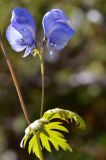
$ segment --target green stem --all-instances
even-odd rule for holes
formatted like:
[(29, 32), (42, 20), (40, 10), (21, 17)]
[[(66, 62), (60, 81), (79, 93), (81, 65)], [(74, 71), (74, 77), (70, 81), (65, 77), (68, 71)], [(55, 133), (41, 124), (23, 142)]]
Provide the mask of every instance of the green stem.
[(26, 108), (22, 95), (18, 82), (14, 71), (10, 60), (7, 54), (3, 45), (1, 33), (0, 31), (0, 45), (4, 56), (6, 60), (6, 62), (10, 71), (14, 84), (16, 89), (19, 100), (23, 111), (25, 117), (28, 123), (29, 124), (30, 124), (30, 120), (29, 115)]
[(35, 134), (37, 141), (38, 149), (40, 157), (40, 160), (44, 160), (44, 159), (41, 148), (40, 143), (40, 141), (39, 132)]
[(44, 59), (43, 61), (44, 53), (44, 46), (46, 41), (46, 37), (44, 36), (41, 48), (39, 49), (37, 45), (37, 42), (36, 44), (36, 48), (37, 48), (40, 61), (41, 72), (42, 80), (41, 79), (42, 83), (42, 90), (41, 103), (40, 116), (41, 117), (42, 117), (44, 105)]
[(44, 63), (42, 55), (40, 55), (40, 60), (41, 68), (42, 82), (42, 93), (41, 102), (41, 106), (40, 117), (42, 117), (44, 105)]

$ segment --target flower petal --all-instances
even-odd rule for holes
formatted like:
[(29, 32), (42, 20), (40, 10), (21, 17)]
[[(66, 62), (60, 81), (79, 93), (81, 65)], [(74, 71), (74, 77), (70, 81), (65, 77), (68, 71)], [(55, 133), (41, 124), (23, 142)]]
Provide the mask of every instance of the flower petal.
[(22, 36), (16, 29), (11, 26), (13, 25), (11, 25), (7, 28), (6, 35), (6, 36), (11, 46), (14, 50), (18, 52), (22, 51), (27, 47), (22, 45), (21, 46), (21, 42)]
[(32, 54), (32, 50), (34, 49), (35, 45), (31, 46), (32, 47), (29, 46), (27, 47), (23, 56), (23, 58), (24, 58), (30, 54)]
[(75, 31), (68, 26), (64, 24), (62, 25), (58, 25), (58, 28), (53, 30), (50, 34), (48, 39), (48, 43), (49, 42), (51, 46), (55, 47), (55, 49), (60, 50), (64, 48), (67, 44), (71, 37), (74, 35)]
[(42, 23), (44, 30), (44, 32), (47, 36), (55, 26), (57, 21), (62, 20), (70, 20), (65, 16), (63, 11), (59, 9), (54, 9), (52, 10), (51, 10), (45, 14), (43, 18)]
[(48, 47), (53, 47), (57, 50), (60, 50), (64, 48), (67, 44), (70, 39), (75, 33), (74, 28), (73, 30), (71, 22), (68, 17), (65, 16), (64, 12), (59, 9), (54, 9), (52, 10), (51, 10), (44, 15), (42, 23), (43, 25), (45, 36), (47, 37), (48, 41)]
[(6, 32), (6, 34), (7, 38), (13, 49), (17, 52), (19, 52), (25, 49), (26, 49), (25, 52), (24, 56), (25, 58), (28, 54), (32, 53), (32, 50), (35, 46), (35, 36), (36, 28), (33, 16), (28, 12), (29, 11), (23, 8), (18, 7), (16, 8), (12, 11), (12, 14), (11, 23)]
[(15, 8), (12, 12), (12, 20), (10, 21), (14, 24), (14, 28), (15, 26), (16, 28), (20, 33), (20, 30), (26, 26), (27, 25), (26, 29), (28, 27), (30, 28), (28, 28), (32, 33), (34, 37), (35, 35), (36, 29), (35, 22), (33, 16), (27, 11), (29, 10), (22, 8), (19, 7)]

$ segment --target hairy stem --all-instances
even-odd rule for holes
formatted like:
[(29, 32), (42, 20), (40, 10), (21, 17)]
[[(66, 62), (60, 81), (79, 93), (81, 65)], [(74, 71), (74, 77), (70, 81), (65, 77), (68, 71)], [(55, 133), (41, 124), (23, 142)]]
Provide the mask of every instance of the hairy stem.
[(17, 79), (15, 75), (15, 73), (13, 69), (12, 65), (8, 56), (3, 45), (1, 33), (0, 34), (0, 45), (4, 56), (6, 60), (6, 62), (10, 71), (14, 84), (16, 89), (19, 100), (23, 111), (25, 117), (29, 125), (30, 123), (30, 121), (28, 113), (26, 109), (26, 108), (22, 95), (19, 85)]

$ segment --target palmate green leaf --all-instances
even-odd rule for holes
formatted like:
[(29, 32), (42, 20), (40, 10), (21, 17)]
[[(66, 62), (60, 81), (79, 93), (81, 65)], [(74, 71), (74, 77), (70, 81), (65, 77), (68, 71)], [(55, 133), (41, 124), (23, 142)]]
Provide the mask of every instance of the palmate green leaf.
[(39, 149), (38, 145), (37, 140), (37, 132), (36, 135), (35, 133), (29, 142), (28, 151), (30, 155), (31, 151), (39, 158), (40, 158), (40, 153), (38, 147)]
[(47, 151), (51, 152), (51, 147), (50, 146), (48, 137), (43, 133), (41, 131), (40, 136), (40, 137), (42, 144), (43, 147), (46, 148)]
[[(62, 122), (49, 122), (48, 124), (48, 121), (44, 119), (39, 119), (41, 120), (37, 120), (37, 124), (36, 121), (28, 127), (27, 126), (26, 133), (27, 133), (22, 140), (21, 144), (22, 145), (20, 146), (25, 148), (27, 141), (29, 140), (28, 148), (28, 152), (30, 155), (31, 151), (39, 158), (40, 154), (38, 148), (37, 138), (36, 136), (39, 132), (39, 135), (42, 146), (39, 147), (43, 148), (42, 147), (46, 149), (47, 151), (51, 152), (51, 148), (50, 143), (51, 142), (54, 147), (58, 152), (60, 146), (63, 150), (67, 151), (66, 150), (72, 151), (71, 146), (70, 146), (62, 133), (59, 132), (61, 131), (68, 132), (67, 127), (66, 129), (63, 125), (62, 127)], [(32, 125), (34, 129), (31, 129), (31, 127)], [(39, 128), (38, 121), (40, 125), (40, 126)], [(41, 126), (41, 122), (43, 122), (42, 124)], [(36, 124), (36, 126), (33, 125)], [(45, 120), (45, 124), (44, 122)], [(28, 131), (30, 132), (27, 132)]]
[(55, 129), (60, 130), (65, 132), (69, 132), (68, 129), (61, 125), (63, 124), (60, 122), (52, 122), (47, 124), (44, 126), (48, 129)]
[[(38, 120), (37, 120), (32, 123), (27, 127), (25, 131), (25, 135), (22, 140), (20, 144), (21, 149), (22, 148), (25, 148), (27, 142), (29, 141), (28, 146), (28, 152), (30, 155), (31, 151), (39, 158), (40, 158), (40, 153), (38, 147), (39, 149), (38, 139), (40, 132), (41, 128), (42, 129), (44, 125), (45, 124), (49, 122), (45, 119), (40, 119)], [(40, 148), (41, 150), (41, 145)]]
[(68, 119), (74, 120), (76, 123), (77, 128), (84, 129), (85, 129), (86, 126), (84, 121), (79, 115), (74, 112), (71, 112), (71, 111), (58, 108), (54, 109), (52, 109), (45, 112), (42, 118), (44, 118), (50, 120), (51, 120), (55, 118), (60, 118), (60, 119), (65, 121), (68, 122)]
[[(72, 149), (70, 145), (68, 143), (66, 139), (65, 139), (63, 134), (56, 130), (59, 130), (67, 132), (69, 131), (65, 128), (66, 127), (59, 125), (63, 123), (57, 122), (52, 122), (50, 123), (45, 125), (42, 132), (41, 131), (40, 137), (43, 147), (44, 147), (50, 152), (51, 152), (51, 148), (50, 151), (45, 142), (45, 138), (46, 140), (49, 144), (49, 140), (50, 141), (58, 152), (59, 149), (59, 145), (63, 150), (67, 151), (66, 150), (72, 151)], [(52, 127), (53, 124), (53, 129)], [(49, 146), (50, 148), (50, 145)]]
[[(67, 124), (69, 119), (76, 121), (76, 127), (80, 128), (81, 129), (85, 129), (85, 123), (81, 117), (75, 113), (70, 111), (57, 108), (56, 109), (48, 110), (48, 111), (44, 113), (43, 117), (40, 119), (35, 121), (28, 126), (25, 131), (25, 135), (22, 140), (20, 144), (21, 147), (24, 148), (25, 148), (26, 144), (28, 144), (28, 149), (29, 155), (32, 151), (40, 160), (40, 153), (39, 148), (41, 151), (43, 147), (44, 148), (48, 151), (51, 152), (51, 143), (57, 151), (61, 148), (65, 151), (68, 150), (72, 152), (72, 148), (71, 147), (68, 143), (68, 142), (65, 138), (63, 134), (63, 132), (69, 132), (66, 127), (63, 126), (61, 122), (56, 121), (56, 118), (60, 119), (67, 122)], [(38, 139), (40, 139), (40, 141), (38, 144)], [(53, 120), (53, 119), (55, 119), (54, 123)]]

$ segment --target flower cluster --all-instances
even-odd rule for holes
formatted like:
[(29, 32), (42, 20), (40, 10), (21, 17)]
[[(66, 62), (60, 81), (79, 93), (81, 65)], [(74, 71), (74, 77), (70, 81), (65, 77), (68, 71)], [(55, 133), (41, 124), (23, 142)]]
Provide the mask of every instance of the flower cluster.
[[(25, 50), (23, 57), (25, 57), (28, 55), (33, 53), (33, 49), (35, 48), (35, 44), (36, 40), (35, 41), (36, 33), (36, 27), (35, 22), (33, 16), (27, 11), (29, 10), (22, 8), (18, 7), (14, 9), (13, 8), (11, 22), (6, 32), (6, 36), (12, 48), (17, 52), (19, 52)], [(75, 32), (71, 25), (71, 22), (69, 18), (67, 18), (63, 11), (59, 9), (55, 9), (48, 11), (44, 16), (42, 22), (43, 27), (44, 31), (44, 34), (47, 39), (47, 47), (49, 51), (59, 51), (63, 49), (67, 44), (70, 39), (74, 34)]]

